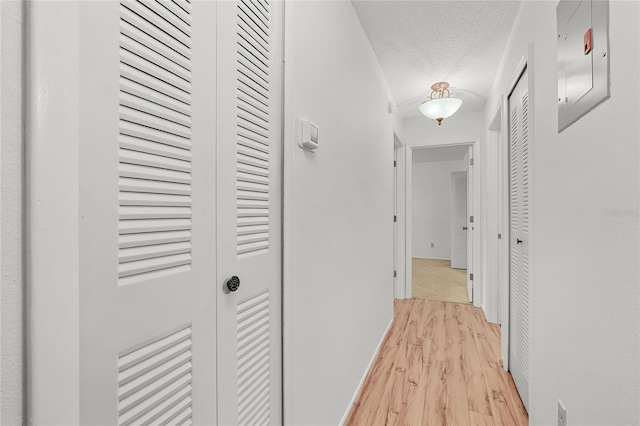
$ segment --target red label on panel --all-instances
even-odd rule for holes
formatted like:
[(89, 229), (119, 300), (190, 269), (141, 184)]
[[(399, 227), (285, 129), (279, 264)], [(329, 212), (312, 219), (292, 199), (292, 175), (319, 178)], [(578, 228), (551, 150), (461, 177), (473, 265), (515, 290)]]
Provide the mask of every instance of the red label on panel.
[(592, 49), (592, 30), (590, 27), (584, 35), (584, 55), (586, 55), (590, 53)]

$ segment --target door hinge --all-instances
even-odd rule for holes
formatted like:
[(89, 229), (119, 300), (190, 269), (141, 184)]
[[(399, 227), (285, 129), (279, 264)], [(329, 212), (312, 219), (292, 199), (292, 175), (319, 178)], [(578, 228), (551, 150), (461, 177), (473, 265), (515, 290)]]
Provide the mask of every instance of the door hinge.
[(393, 275), (395, 279), (397, 276), (397, 272), (398, 271), (394, 270), (394, 275)]
[(394, 215), (393, 221), (396, 222), (397, 222), (397, 215)]
[(470, 216), (470, 223), (474, 223), (474, 216)]
[(397, 167), (397, 162), (398, 161), (394, 160), (394, 167)]
[(470, 280), (473, 281), (474, 280), (474, 276), (472, 272), (470, 275)]
[(470, 160), (470, 165), (473, 166), (474, 164), (474, 160), (472, 157)]

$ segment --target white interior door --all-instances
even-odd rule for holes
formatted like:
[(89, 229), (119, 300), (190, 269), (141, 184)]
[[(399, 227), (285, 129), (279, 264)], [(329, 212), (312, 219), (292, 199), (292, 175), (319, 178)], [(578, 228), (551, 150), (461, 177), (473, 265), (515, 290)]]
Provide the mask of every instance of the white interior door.
[(467, 192), (467, 172), (451, 172), (451, 198), (452, 202), (451, 217), (451, 267), (458, 269), (467, 269), (467, 245), (468, 231)]
[(182, 1), (80, 2), (79, 76), (80, 98), (80, 145), (79, 168), (80, 206), (80, 382), (80, 424), (213, 424), (216, 420), (216, 330), (215, 178), (215, 96), (215, 50), (209, 47), (215, 43), (215, 3)]
[[(220, 425), (246, 424), (251, 425), (282, 423), (281, 402), (281, 204), (282, 173), (281, 160), (282, 138), (283, 24), (283, 2), (260, 0), (241, 0), (230, 2), (218, 2), (218, 71), (217, 75), (218, 99), (217, 169), (218, 179), (218, 284), (220, 291), (218, 298), (219, 395), (218, 418)], [(236, 291), (228, 291), (224, 282), (235, 276), (241, 284)]]
[(393, 181), (393, 189), (394, 197), (393, 204), (394, 214), (393, 231), (394, 235), (393, 244), (393, 260), (394, 268), (393, 281), (395, 298), (399, 298), (398, 289), (399, 272), (398, 257), (398, 225), (398, 178), (397, 155), (398, 148), (394, 148), (394, 158)]
[(528, 74), (526, 70), (519, 80), (509, 98), (510, 187), (510, 292), (509, 367), (525, 407), (528, 409), (529, 381), (529, 345), (530, 339), (529, 316), (529, 212), (530, 208), (529, 189), (529, 113)]

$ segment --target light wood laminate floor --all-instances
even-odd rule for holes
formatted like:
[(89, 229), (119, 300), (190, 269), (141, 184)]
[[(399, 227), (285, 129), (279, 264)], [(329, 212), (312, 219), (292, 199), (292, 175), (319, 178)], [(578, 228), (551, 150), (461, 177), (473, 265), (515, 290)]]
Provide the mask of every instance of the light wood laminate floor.
[(420, 299), (408, 299), (395, 301), (395, 319), (346, 422), (345, 426), (410, 425), (500, 425), (511, 426), (528, 424), (528, 417), (510, 374), (503, 370), (500, 353), (500, 327), (486, 322), (481, 311), (473, 305)]

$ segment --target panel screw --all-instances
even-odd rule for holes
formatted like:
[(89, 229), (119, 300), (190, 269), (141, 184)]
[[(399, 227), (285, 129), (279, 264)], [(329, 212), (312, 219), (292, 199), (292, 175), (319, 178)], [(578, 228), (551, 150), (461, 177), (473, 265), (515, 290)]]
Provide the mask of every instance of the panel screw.
[(606, 57), (607, 53), (606, 55), (606, 52), (603, 52), (602, 55), (604, 57)]

